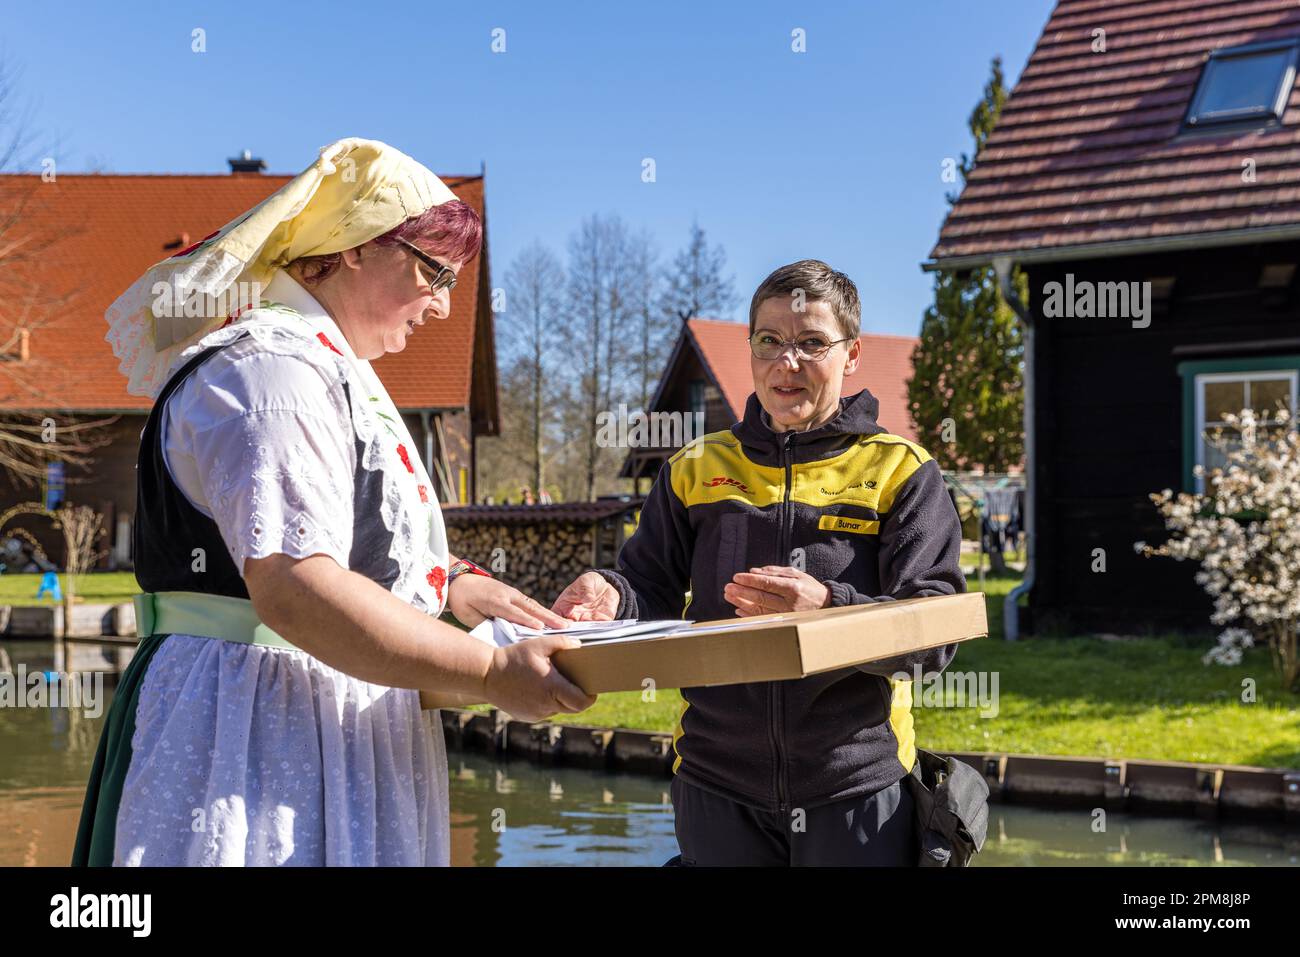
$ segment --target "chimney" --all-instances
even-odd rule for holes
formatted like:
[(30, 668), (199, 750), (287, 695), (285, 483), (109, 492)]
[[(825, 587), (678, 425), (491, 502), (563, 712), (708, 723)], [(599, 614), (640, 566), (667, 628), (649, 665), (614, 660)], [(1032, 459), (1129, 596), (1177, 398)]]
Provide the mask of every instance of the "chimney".
[(232, 174), (258, 174), (267, 168), (264, 160), (252, 156), (250, 151), (245, 149), (240, 157), (228, 158)]
[(18, 331), (18, 351), (19, 361), (26, 362), (30, 360), (30, 330), (24, 327)]

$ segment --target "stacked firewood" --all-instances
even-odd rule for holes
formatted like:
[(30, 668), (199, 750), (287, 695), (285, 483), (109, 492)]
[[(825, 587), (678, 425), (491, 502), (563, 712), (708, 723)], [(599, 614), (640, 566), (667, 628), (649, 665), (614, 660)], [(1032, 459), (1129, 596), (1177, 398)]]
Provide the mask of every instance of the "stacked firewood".
[(451, 554), (477, 562), (497, 577), (549, 606), (564, 588), (583, 572), (591, 569), (593, 557), (593, 527), (590, 523), (550, 522), (492, 524), (476, 522), (465, 526), (448, 526), (447, 532)]

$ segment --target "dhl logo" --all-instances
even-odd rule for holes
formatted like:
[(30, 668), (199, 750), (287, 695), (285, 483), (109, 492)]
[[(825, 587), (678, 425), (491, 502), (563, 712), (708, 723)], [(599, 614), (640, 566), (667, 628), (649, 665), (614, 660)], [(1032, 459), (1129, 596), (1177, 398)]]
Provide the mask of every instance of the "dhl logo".
[(751, 493), (749, 487), (739, 480), (725, 476), (717, 476), (703, 483), (705, 487), (711, 488), (725, 485), (737, 488), (746, 493)]

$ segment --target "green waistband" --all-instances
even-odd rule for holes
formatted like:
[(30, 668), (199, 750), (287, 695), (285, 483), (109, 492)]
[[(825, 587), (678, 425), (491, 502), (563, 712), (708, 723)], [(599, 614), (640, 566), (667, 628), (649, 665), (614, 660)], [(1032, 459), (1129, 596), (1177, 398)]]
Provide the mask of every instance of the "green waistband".
[(134, 597), (137, 632), (140, 639), (157, 634), (184, 634), (293, 650), (294, 645), (260, 622), (250, 600), (210, 594), (185, 592), (140, 593)]

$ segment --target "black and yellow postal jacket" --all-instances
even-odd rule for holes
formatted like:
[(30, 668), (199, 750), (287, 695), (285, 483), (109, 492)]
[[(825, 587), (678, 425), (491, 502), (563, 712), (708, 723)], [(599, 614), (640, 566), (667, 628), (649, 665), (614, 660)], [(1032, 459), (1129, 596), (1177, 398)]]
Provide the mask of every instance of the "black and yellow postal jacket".
[[(918, 444), (888, 433), (877, 423), (878, 401), (866, 390), (840, 400), (840, 413), (828, 423), (808, 432), (774, 432), (755, 395), (749, 396), (743, 420), (725, 431), (708, 434), (691, 442), (664, 464), (643, 506), (638, 527), (622, 549), (615, 570), (599, 570), (620, 592), (619, 618), (734, 619), (737, 609), (723, 598), (723, 587), (737, 573), (768, 564), (799, 567), (828, 586), (834, 606), (957, 593), (966, 589), (959, 566), (960, 524), (936, 463)], [(911, 709), (912, 674), (941, 671), (952, 660), (957, 646), (948, 646), (794, 680), (684, 689), (685, 705), (674, 736), (675, 772), (690, 783), (752, 807), (778, 812), (811, 807), (884, 788), (908, 774), (916, 758)]]

